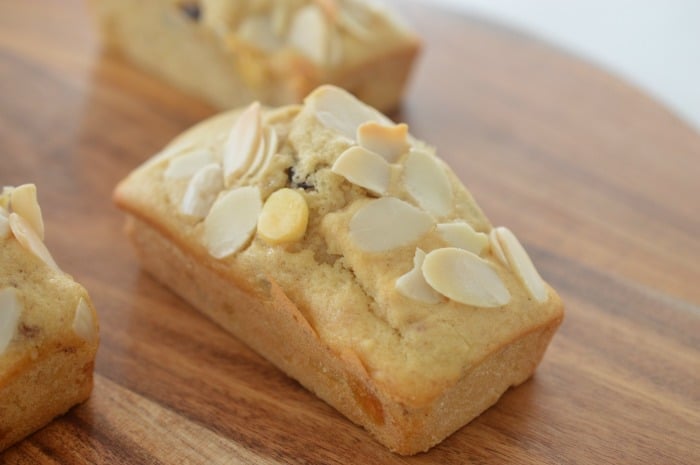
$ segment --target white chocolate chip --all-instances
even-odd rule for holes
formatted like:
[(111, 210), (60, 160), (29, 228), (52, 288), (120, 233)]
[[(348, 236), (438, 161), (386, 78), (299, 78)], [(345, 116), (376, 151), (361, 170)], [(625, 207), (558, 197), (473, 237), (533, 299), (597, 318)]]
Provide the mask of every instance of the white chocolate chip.
[(349, 140), (354, 142), (359, 125), (369, 121), (376, 121), (386, 125), (393, 125), (391, 121), (376, 110), (363, 103), (346, 91), (330, 85), (324, 85), (312, 92), (305, 100), (306, 105), (314, 111), (317, 118), (325, 127), (336, 131)]
[(9, 225), (17, 241), (27, 250), (31, 252), (50, 267), (57, 270), (59, 269), (45, 245), (28, 222), (16, 213), (12, 212), (9, 217)]
[(216, 162), (216, 158), (212, 152), (206, 149), (199, 149), (179, 156), (170, 160), (167, 168), (164, 173), (164, 178), (169, 179), (178, 179), (189, 178), (202, 169), (206, 165)]
[(359, 248), (367, 252), (381, 252), (404, 246), (416, 241), (433, 227), (432, 218), (424, 212), (401, 200), (391, 197), (384, 197), (379, 199), (369, 201), (358, 210), (351, 219), (349, 227), (351, 238)]
[(224, 189), (223, 172), (219, 164), (215, 163), (211, 163), (201, 168), (191, 179), (184, 194), (180, 208), (182, 213), (199, 219), (204, 218), (208, 213), (218, 194)]
[(19, 322), (19, 318), (22, 310), (22, 306), (17, 296), (16, 288), (12, 287), (8, 287), (0, 290), (0, 356), (4, 353), (12, 340)]
[(498, 307), (507, 304), (511, 297), (509, 292), (498, 275), (488, 262), (482, 259), (473, 253), (459, 248), (441, 248), (431, 252), (426, 256), (422, 267), (423, 275), (430, 286), (443, 295), (457, 302), (477, 307)]
[(242, 112), (236, 121), (229, 135), (225, 145), (222, 160), (223, 164), (224, 178), (226, 186), (230, 186), (236, 179), (246, 173), (252, 162), (262, 140), (261, 110), (259, 102), (254, 102)]
[(544, 280), (542, 279), (527, 253), (517, 238), (508, 228), (502, 227), (496, 227), (495, 232), (505, 255), (510, 266), (525, 286), (531, 296), (537, 301), (541, 303), (546, 302), (549, 297), (547, 289)]
[(428, 304), (436, 304), (442, 300), (441, 295), (434, 290), (426, 281), (423, 275), (422, 266), (426, 255), (424, 251), (417, 247), (414, 257), (414, 268), (397, 279), (395, 286), (398, 292), (407, 297)]
[(391, 177), (391, 167), (382, 156), (358, 146), (353, 146), (341, 154), (332, 167), (332, 172), (342, 176), (351, 182), (357, 185), (377, 194), (382, 195), (386, 193), (388, 189)]
[(408, 142), (408, 125), (402, 124), (388, 126), (371, 121), (362, 124), (358, 127), (357, 134), (357, 142), (363, 147), (382, 156), (390, 163), (396, 162), (398, 158), (409, 150), (410, 146)]
[(423, 151), (411, 150), (404, 164), (404, 179), (405, 187), (420, 207), (437, 217), (447, 216), (453, 210), (453, 200), (451, 184), (444, 169), (439, 163), (435, 157)]
[(326, 63), (329, 28), (325, 16), (321, 10), (317, 5), (311, 4), (298, 10), (291, 22), (287, 39), (289, 44), (316, 64), (322, 65)]
[(448, 223), (438, 224), (436, 228), (437, 232), (440, 236), (449, 246), (463, 249), (479, 255), (488, 247), (489, 241), (489, 237), (485, 233), (477, 232), (467, 222), (456, 222), (454, 223)]
[(0, 207), (0, 240), (1, 240), (9, 236), (10, 232), (9, 222), (8, 217), (8, 213), (4, 208)]
[(35, 184), (24, 184), (13, 189), (11, 193), (10, 203), (12, 211), (25, 219), (35, 232), (38, 237), (43, 241), (44, 237), (44, 227), (41, 210), (37, 198)]
[(230, 191), (216, 200), (204, 222), (204, 230), (203, 241), (206, 248), (213, 257), (220, 259), (228, 256), (238, 251), (249, 240), (256, 228), (259, 215), (262, 208), (262, 203), (259, 188), (252, 186), (245, 186)]
[(92, 310), (83, 297), (81, 297), (76, 308), (72, 325), (74, 333), (87, 342), (93, 342), (97, 339), (98, 329)]
[(258, 234), (267, 242), (273, 245), (294, 242), (302, 239), (307, 229), (309, 212), (305, 197), (297, 191), (288, 188), (284, 188), (272, 193), (265, 202), (258, 220)]

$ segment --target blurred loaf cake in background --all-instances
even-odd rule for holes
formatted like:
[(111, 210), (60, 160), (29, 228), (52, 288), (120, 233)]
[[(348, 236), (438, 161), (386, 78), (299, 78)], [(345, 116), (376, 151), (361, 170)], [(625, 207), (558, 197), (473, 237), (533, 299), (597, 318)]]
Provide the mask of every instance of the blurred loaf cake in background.
[(106, 47), (119, 51), (132, 61), (185, 91), (203, 98), (219, 108), (231, 108), (256, 100), (268, 105), (298, 103), (312, 90), (322, 83), (331, 83), (346, 89), (365, 102), (385, 112), (395, 109), (400, 101), (415, 57), (419, 49), (419, 40), (393, 13), (373, 2), (360, 0), (91, 0)]

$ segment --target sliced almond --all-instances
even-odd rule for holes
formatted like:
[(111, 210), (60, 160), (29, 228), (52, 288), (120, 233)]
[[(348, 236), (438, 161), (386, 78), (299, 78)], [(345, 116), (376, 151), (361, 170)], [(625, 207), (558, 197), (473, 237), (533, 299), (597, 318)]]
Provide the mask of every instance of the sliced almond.
[(510, 294), (498, 275), (488, 262), (482, 259), (472, 252), (457, 248), (442, 248), (430, 252), (425, 258), (422, 268), (423, 274), (428, 284), (441, 294), (457, 302), (477, 307), (498, 307), (507, 304), (510, 300)]
[(278, 142), (276, 133), (273, 127), (265, 126), (263, 132), (263, 140), (260, 145), (252, 163), (245, 175), (247, 177), (254, 177), (265, 169), (269, 163), (269, 159), (273, 156), (277, 148)]
[(216, 157), (210, 150), (204, 149), (195, 150), (172, 159), (170, 161), (164, 173), (164, 178), (169, 179), (179, 179), (190, 178), (202, 168), (207, 165), (216, 162)]
[(398, 292), (407, 297), (424, 303), (431, 304), (439, 303), (442, 299), (441, 295), (434, 290), (426, 281), (423, 275), (422, 268), (424, 260), (426, 255), (424, 251), (417, 247), (414, 257), (414, 268), (397, 279), (395, 286)]
[(282, 43), (281, 37), (276, 33), (274, 23), (266, 16), (259, 15), (257, 16), (251, 16), (243, 20), (238, 27), (237, 32), (239, 38), (262, 50), (269, 52), (275, 51), (281, 47)]
[(359, 146), (353, 146), (341, 154), (332, 167), (332, 172), (342, 176), (352, 183), (369, 190), (377, 194), (382, 195), (386, 193), (389, 187), (391, 176), (391, 168), (384, 158), (379, 155)]
[(259, 102), (254, 102), (241, 113), (234, 125), (225, 144), (222, 161), (223, 165), (224, 177), (226, 186), (230, 186), (235, 180), (247, 172), (248, 168), (251, 164), (262, 140), (261, 108)]
[(499, 239), (495, 228), (490, 231), (489, 236), (490, 249), (495, 257), (505, 266), (509, 266), (508, 261), (501, 246), (500, 240)]
[(0, 207), (0, 240), (4, 239), (9, 236), (10, 232), (9, 222), (8, 217), (8, 213), (4, 208)]
[(337, 21), (341, 28), (348, 32), (351, 35), (362, 41), (366, 41), (370, 39), (372, 35), (372, 30), (367, 26), (347, 8), (341, 8), (338, 14)]
[(204, 230), (203, 241), (205, 246), (213, 257), (220, 259), (235, 253), (249, 240), (256, 228), (258, 218), (262, 208), (262, 203), (259, 188), (252, 186), (247, 186), (231, 190), (216, 200), (204, 221)]
[(6, 209), (4, 210), (9, 210), (10, 206), (10, 200), (12, 191), (14, 188), (10, 186), (3, 186), (2, 191), (0, 191), (0, 207)]
[(331, 85), (322, 85), (306, 97), (305, 102), (315, 113), (318, 120), (326, 127), (336, 131), (349, 140), (354, 141), (359, 125), (369, 121), (375, 121), (387, 125), (393, 125), (391, 121), (379, 112), (363, 103), (346, 91)]
[(302, 239), (307, 229), (309, 212), (305, 198), (297, 191), (287, 188), (283, 188), (271, 194), (266, 201), (258, 220), (258, 234), (267, 242), (273, 245), (294, 242)]
[(211, 163), (201, 168), (191, 179), (184, 194), (180, 209), (182, 213), (200, 219), (206, 217), (218, 194), (224, 189), (223, 172), (219, 164), (215, 163)]
[(496, 227), (495, 232), (505, 255), (510, 266), (525, 286), (531, 296), (537, 301), (541, 303), (546, 302), (549, 296), (544, 280), (542, 279), (526, 251), (517, 238), (508, 228), (502, 227)]
[(366, 203), (355, 213), (350, 222), (349, 228), (351, 237), (357, 246), (361, 249), (368, 252), (382, 252), (413, 243), (430, 230), (433, 225), (432, 218), (424, 212), (401, 200), (391, 197), (384, 197)]
[(24, 248), (31, 252), (52, 268), (57, 270), (59, 269), (48, 250), (31, 225), (21, 216), (14, 212), (9, 215), (9, 225), (16, 239)]
[(319, 65), (324, 65), (327, 57), (327, 51), (329, 27), (325, 16), (319, 7), (313, 4), (308, 5), (299, 9), (293, 18), (289, 30), (287, 40), (290, 45), (312, 61)]
[(453, 197), (451, 185), (443, 167), (438, 162), (435, 157), (423, 151), (411, 150), (404, 164), (404, 179), (405, 187), (420, 207), (437, 217), (447, 216), (453, 210)]
[(35, 184), (24, 184), (13, 189), (10, 200), (11, 210), (24, 218), (27, 222), (34, 230), (39, 238), (43, 241), (44, 237), (44, 225), (40, 206), (37, 199), (36, 188)]
[(358, 128), (357, 133), (357, 142), (363, 147), (382, 156), (390, 163), (396, 162), (398, 158), (409, 150), (410, 146), (408, 142), (408, 126), (404, 123), (389, 126), (373, 121), (361, 124)]
[(454, 223), (448, 223), (438, 224), (436, 228), (437, 232), (440, 236), (449, 246), (463, 249), (479, 255), (488, 247), (489, 241), (489, 237), (485, 233), (477, 232), (467, 222), (456, 222)]
[(22, 311), (22, 306), (17, 295), (17, 290), (13, 287), (7, 287), (0, 290), (0, 356), (4, 353), (12, 340), (19, 322), (20, 315)]
[(76, 308), (72, 325), (74, 333), (87, 342), (92, 342), (96, 341), (98, 333), (98, 328), (92, 310), (84, 298), (81, 297)]

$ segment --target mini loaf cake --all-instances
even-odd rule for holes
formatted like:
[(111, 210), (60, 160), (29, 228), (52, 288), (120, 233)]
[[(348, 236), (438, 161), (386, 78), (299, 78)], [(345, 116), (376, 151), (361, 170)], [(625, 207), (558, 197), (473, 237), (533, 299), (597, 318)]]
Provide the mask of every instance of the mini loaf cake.
[(34, 184), (27, 184), (15, 188), (5, 187), (0, 195), (0, 451), (42, 427), (77, 404), (87, 399), (92, 389), (93, 368), (98, 342), (98, 327), (96, 314), (86, 290), (59, 269), (43, 242), (44, 227)]
[(304, 104), (264, 110), (257, 102), (240, 111), (223, 113), (190, 129), (125, 179), (114, 192), (117, 204), (129, 214), (128, 230), (145, 268), (192, 304), (355, 422), (367, 428), (380, 442), (402, 455), (427, 450), (491, 406), (509, 388), (530, 378), (564, 314), (559, 296), (542, 280), (514, 233), (503, 227), (493, 228), (464, 186), (431, 147), (411, 136), (405, 124), (396, 124), (338, 87), (322, 86), (307, 97)]
[(271, 105), (297, 103), (319, 84), (331, 83), (349, 90), (362, 100), (384, 111), (394, 109), (399, 103), (419, 45), (417, 37), (391, 13), (366, 0), (92, 0), (105, 44), (119, 51), (144, 68), (159, 75), (187, 92), (197, 95), (222, 108), (231, 108), (256, 100)]

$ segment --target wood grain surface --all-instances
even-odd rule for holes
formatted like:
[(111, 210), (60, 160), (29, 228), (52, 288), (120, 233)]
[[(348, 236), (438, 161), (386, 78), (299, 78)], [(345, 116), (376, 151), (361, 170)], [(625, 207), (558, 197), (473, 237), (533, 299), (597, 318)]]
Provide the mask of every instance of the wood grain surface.
[(109, 200), (115, 183), (172, 137), (215, 111), (113, 56), (102, 54), (86, 7), (80, 0), (4, 1), (0, 24), (0, 184), (37, 183), (45, 217), (47, 242), (60, 266), (88, 288), (101, 316), (102, 335), (92, 399), (0, 455), (1, 464), (173, 464), (518, 463), (523, 464), (700, 463), (700, 136), (648, 97), (602, 71), (532, 39), (483, 22), (400, 2), (406, 16), (425, 39), (425, 49), (399, 118), (408, 122), (414, 134), (434, 144), (472, 191), (494, 224), (507, 224), (521, 237), (544, 277), (560, 291), (567, 305), (567, 317), (533, 380), (506, 393), (499, 403), (428, 453), (409, 458), (396, 457), (332, 409), (199, 314), (142, 271), (122, 231), (123, 218)]

